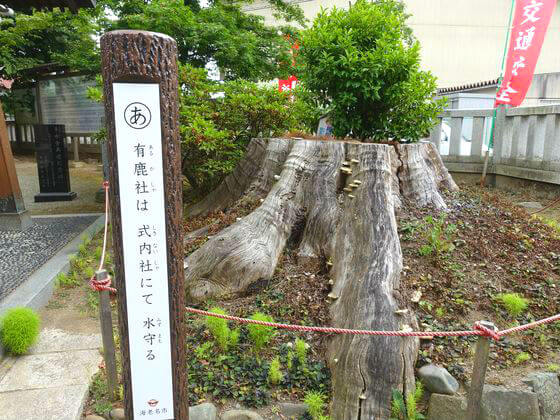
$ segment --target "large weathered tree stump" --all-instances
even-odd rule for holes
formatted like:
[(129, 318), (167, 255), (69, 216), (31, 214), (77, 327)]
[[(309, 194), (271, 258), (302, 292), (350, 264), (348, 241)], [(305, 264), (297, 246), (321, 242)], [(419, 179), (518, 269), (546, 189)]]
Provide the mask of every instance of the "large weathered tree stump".
[[(243, 292), (250, 285), (260, 280), (272, 278), (276, 265), (294, 231), (303, 232), (298, 243), (298, 256), (304, 258), (319, 258), (333, 263), (330, 274), (333, 281), (331, 313), (333, 326), (356, 329), (395, 330), (416, 326), (416, 319), (410, 312), (405, 314), (395, 312), (406, 307), (399, 294), (399, 283), (402, 259), (395, 214), (399, 207), (410, 201), (417, 205), (444, 209), (446, 205), (440, 190), (457, 188), (444, 166), (436, 149), (429, 143), (409, 144), (381, 144), (333, 141), (276, 139), (254, 139), (249, 146), (247, 155), (217, 189), (201, 202), (186, 209), (191, 216), (225, 209), (244, 196), (263, 197), (263, 203), (250, 214), (214, 236), (188, 257), (188, 269), (185, 274), (188, 298), (193, 301)], [(418, 349), (418, 341), (412, 338), (352, 336), (340, 335), (332, 339), (328, 348), (328, 360), (333, 378), (333, 399), (332, 418), (339, 420), (354, 419), (389, 419), (392, 389), (399, 389), (406, 395), (414, 390), (414, 364)]]

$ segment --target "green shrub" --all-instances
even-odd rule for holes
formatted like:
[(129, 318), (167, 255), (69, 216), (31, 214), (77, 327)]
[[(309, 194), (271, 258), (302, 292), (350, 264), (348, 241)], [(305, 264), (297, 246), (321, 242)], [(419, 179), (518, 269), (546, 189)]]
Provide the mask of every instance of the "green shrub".
[(282, 379), (283, 375), (281, 371), (280, 359), (277, 355), (271, 362), (269, 366), (268, 375), (268, 379), (269, 383), (273, 385), (277, 385)]
[(78, 248), (78, 255), (81, 257), (86, 257), (88, 253), (87, 245), (83, 244), (80, 244)]
[(445, 101), (432, 99), (436, 92), (436, 80), (432, 73), (420, 70), (420, 45), (413, 37), (411, 28), (406, 25), (407, 15), (401, 2), (396, 0), (381, 0), (377, 1), (357, 0), (349, 9), (335, 8), (323, 9), (315, 19), (311, 28), (302, 31), (300, 48), (297, 57), (297, 75), (304, 87), (316, 95), (320, 104), (328, 109), (335, 136), (341, 137), (349, 136), (365, 140), (382, 141), (387, 139), (416, 141), (426, 135), (434, 124), (437, 116), (443, 108)]
[(319, 392), (312, 391), (305, 394), (304, 402), (307, 406), (308, 411), (311, 416), (313, 420), (317, 419), (319, 416), (323, 414), (325, 402), (325, 395)]
[(94, 255), (95, 260), (97, 261), (101, 259), (102, 253), (103, 250), (101, 246), (99, 246), (95, 248)]
[(525, 311), (529, 303), (528, 299), (524, 298), (517, 293), (507, 293), (498, 295), (498, 299), (505, 308), (511, 317), (515, 318)]
[(309, 414), (313, 420), (320, 420), (326, 417), (324, 415), (326, 397), (323, 393), (315, 391), (311, 391), (306, 394), (303, 402), (307, 405), (307, 409)]
[[(254, 324), (248, 324), (249, 336), (253, 342), (257, 352), (261, 351), (264, 346), (268, 343), (275, 334), (274, 328), (266, 326)], [(270, 322), (274, 322), (273, 318), (260, 312), (256, 312), (250, 319), (259, 321)]]
[[(210, 316), (206, 316), (206, 324), (210, 332), (222, 350), (227, 351), (230, 346), (235, 346), (238, 344), (240, 331), (238, 328), (234, 330), (230, 329), (226, 320)], [(218, 307), (213, 307), (209, 311), (217, 314), (226, 315), (226, 312), (222, 309)]]
[(457, 228), (455, 224), (446, 224), (446, 215), (442, 214), (439, 218), (435, 219), (431, 216), (427, 216), (425, 220), (427, 230), (426, 239), (427, 243), (422, 246), (419, 250), (420, 255), (425, 256), (434, 254), (436, 257), (453, 251), (455, 247), (452, 241), (453, 236)]
[(210, 356), (210, 351), (213, 346), (213, 343), (209, 341), (206, 342), (200, 345), (195, 348), (195, 354), (197, 358), (201, 360), (205, 360), (209, 358)]
[(531, 359), (530, 353), (522, 352), (515, 357), (514, 362), (514, 363), (519, 364), (521, 364)]
[(17, 308), (9, 309), (0, 320), (0, 336), (2, 344), (9, 354), (20, 355), (26, 353), (29, 349), (36, 341), (39, 335), (40, 323), (40, 317), (30, 308), (19, 307)]
[(74, 275), (68, 275), (62, 272), (58, 274), (56, 278), (55, 283), (58, 287), (70, 287), (75, 286), (79, 283), (76, 279)]
[(90, 310), (95, 313), (99, 312), (98, 311), (99, 305), (99, 292), (90, 288), (88, 288), (87, 293), (87, 305)]
[(306, 342), (302, 339), (298, 338), (296, 338), (295, 343), (295, 351), (299, 364), (299, 366), (304, 367), (306, 366), (307, 362), (307, 346)]
[(421, 420), (426, 418), (417, 411), (417, 403), (421, 400), (423, 393), (423, 386), (421, 382), (417, 380), (414, 392), (409, 394), (405, 402), (403, 394), (400, 390), (393, 389), (392, 393), (391, 414), (390, 420)]
[(292, 371), (291, 370), (293, 366), (293, 362), (294, 354), (293, 350), (289, 349), (286, 356), (286, 364), (288, 371)]
[(555, 363), (551, 363), (546, 367), (547, 371), (555, 373), (560, 372), (560, 365), (559, 365)]
[(182, 142), (183, 172), (193, 190), (195, 196), (205, 194), (222, 180), (224, 176), (231, 172), (245, 151), (245, 147), (253, 137), (282, 135), (287, 131), (306, 128), (299, 121), (308, 121), (313, 113), (312, 108), (306, 98), (293, 100), (288, 93), (278, 91), (277, 86), (263, 86), (252, 82), (239, 80), (220, 83), (209, 80), (205, 70), (185, 65), (179, 69), (180, 99), (180, 130)]

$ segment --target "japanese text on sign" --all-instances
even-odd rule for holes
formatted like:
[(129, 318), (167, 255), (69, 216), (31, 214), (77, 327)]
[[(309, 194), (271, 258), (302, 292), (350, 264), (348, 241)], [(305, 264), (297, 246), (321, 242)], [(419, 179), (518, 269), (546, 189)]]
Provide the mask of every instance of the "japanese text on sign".
[(556, 0), (516, 0), (515, 13), (510, 36), (510, 41), (504, 77), (497, 93), (495, 106), (504, 104), (518, 107), (523, 101), (531, 83), (540, 52), (551, 16), (555, 9)]
[(115, 118), (115, 128), (118, 162), (119, 187), (129, 339), (132, 395), (135, 419), (165, 420), (174, 418), (173, 400), (167, 264), (167, 253), (163, 177), (162, 144), (160, 120), (160, 97), (158, 84), (113, 83)]

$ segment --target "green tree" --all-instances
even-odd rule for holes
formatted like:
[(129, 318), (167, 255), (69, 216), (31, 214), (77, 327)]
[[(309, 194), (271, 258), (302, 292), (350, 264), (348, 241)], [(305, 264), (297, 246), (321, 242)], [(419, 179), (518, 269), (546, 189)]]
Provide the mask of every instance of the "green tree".
[[(180, 62), (203, 68), (210, 60), (216, 63), (227, 79), (243, 78), (251, 80), (270, 80), (279, 75), (287, 76), (290, 62), (289, 51), (290, 46), (283, 33), (293, 33), (293, 28), (285, 27), (280, 29), (266, 26), (262, 17), (245, 13), (241, 9), (242, 2), (218, 0), (211, 1), (209, 7), (201, 8), (196, 0), (190, 1), (186, 3), (182, 0), (152, 0), (148, 2), (141, 0), (105, 0), (105, 5), (117, 16), (116, 20), (106, 20), (106, 29), (140, 29), (164, 33), (174, 38), (177, 42)], [(283, 0), (270, 0), (270, 3), (281, 16), (288, 21), (304, 22), (301, 9)]]
[(93, 37), (99, 30), (97, 21), (98, 9), (92, 10), (82, 10), (77, 14), (73, 14), (66, 10), (55, 9), (51, 11), (35, 11), (31, 14), (17, 13), (14, 18), (3, 18), (0, 22), (0, 77), (7, 79), (19, 79), (23, 81), (36, 75), (29, 70), (39, 66), (51, 65), (52, 70), (69, 69), (76, 71), (98, 71), (100, 63), (99, 58), (99, 49)]
[(427, 134), (444, 102), (431, 100), (436, 90), (436, 79), (430, 72), (420, 70), (420, 47), (406, 23), (408, 17), (402, 4), (396, 0), (379, 0), (373, 1), (359, 0), (348, 10), (334, 8), (329, 12), (323, 9), (309, 29), (303, 31), (301, 35), (301, 47), (298, 54), (298, 75), (304, 86), (318, 97), (321, 104), (329, 110), (334, 133), (338, 137), (350, 136), (363, 140), (381, 141), (385, 140), (414, 141)]
[(195, 192), (206, 193), (212, 188), (228, 173), (232, 170), (245, 151), (245, 147), (251, 138), (261, 136), (278, 136), (289, 130), (302, 129), (298, 116), (307, 111), (307, 105), (296, 100), (292, 101), (288, 93), (281, 92), (274, 86), (263, 86), (250, 81), (239, 80), (220, 83), (209, 80), (205, 70), (186, 65), (181, 67), (179, 75), (180, 91), (180, 115), (183, 162), (183, 172)]

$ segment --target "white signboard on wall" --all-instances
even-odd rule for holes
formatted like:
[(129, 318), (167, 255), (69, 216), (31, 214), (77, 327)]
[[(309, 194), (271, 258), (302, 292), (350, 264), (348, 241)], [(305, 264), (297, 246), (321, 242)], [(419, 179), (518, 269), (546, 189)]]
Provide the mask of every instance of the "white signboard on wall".
[(129, 338), (132, 395), (133, 399), (133, 419), (165, 420), (174, 418), (168, 287), (167, 254), (161, 130), (160, 119), (160, 93), (158, 84), (114, 83), (113, 87), (120, 204)]

